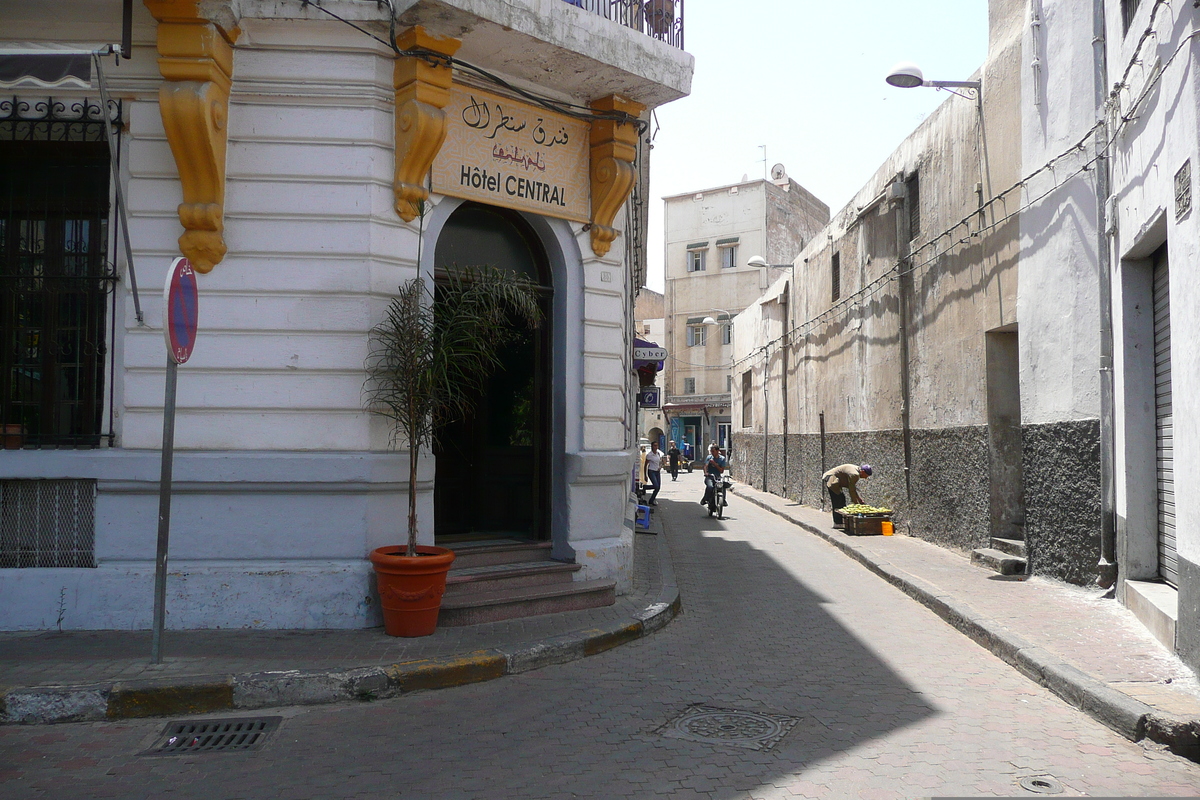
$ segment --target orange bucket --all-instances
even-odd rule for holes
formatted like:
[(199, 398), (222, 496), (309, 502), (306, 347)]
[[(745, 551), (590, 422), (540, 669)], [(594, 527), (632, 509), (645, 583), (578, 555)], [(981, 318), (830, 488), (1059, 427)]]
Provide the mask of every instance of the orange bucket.
[(881, 533), (885, 536), (891, 536), (894, 532), (894, 526), (892, 521), (888, 520), (883, 520), (881, 523)]

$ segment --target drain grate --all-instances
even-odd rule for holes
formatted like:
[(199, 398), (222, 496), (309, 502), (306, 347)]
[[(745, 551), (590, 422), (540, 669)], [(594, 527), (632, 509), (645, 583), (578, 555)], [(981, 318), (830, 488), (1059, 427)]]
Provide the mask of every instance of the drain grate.
[(226, 752), (256, 750), (263, 746), (272, 732), (277, 729), (282, 717), (270, 717), (176, 721), (168, 724), (153, 746), (139, 755), (177, 755), (208, 752)]
[(726, 745), (761, 751), (773, 749), (797, 723), (799, 718), (773, 714), (695, 705), (688, 709), (682, 714), (659, 728), (656, 732), (667, 737), (705, 743)]
[(1063, 785), (1049, 775), (1040, 775), (1022, 778), (1017, 783), (1024, 789), (1031, 792), (1042, 794), (1061, 794), (1064, 790)]

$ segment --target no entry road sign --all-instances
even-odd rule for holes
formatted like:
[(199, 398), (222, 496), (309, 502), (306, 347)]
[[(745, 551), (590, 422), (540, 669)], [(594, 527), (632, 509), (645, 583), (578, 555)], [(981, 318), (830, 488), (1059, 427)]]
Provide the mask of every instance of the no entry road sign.
[(188, 259), (184, 257), (177, 257), (173, 261), (167, 275), (164, 291), (164, 333), (168, 354), (165, 382), (161, 468), (151, 656), (154, 663), (162, 663), (162, 636), (165, 624), (166, 583), (169, 540), (177, 376), (178, 365), (187, 362), (192, 353), (196, 338), (198, 323), (198, 287), (195, 273)]
[(165, 310), (164, 331), (169, 356), (177, 364), (186, 363), (190, 357), (195, 343), (198, 321), (198, 290), (196, 276), (188, 258), (178, 257), (173, 261), (168, 273), (164, 293)]

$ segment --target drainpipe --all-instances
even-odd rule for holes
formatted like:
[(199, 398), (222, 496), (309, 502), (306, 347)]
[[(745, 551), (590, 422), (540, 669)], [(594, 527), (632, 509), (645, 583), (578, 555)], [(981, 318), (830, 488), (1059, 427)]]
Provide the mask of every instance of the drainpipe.
[[(826, 440), (825, 415), (822, 410), (819, 414), (820, 448), (820, 457), (821, 473), (823, 474), (827, 471), (826, 454)], [(825, 495), (823, 483), (819, 495), (821, 502), (821, 509), (824, 510)]]
[(911, 428), (911, 405), (909, 359), (909, 349), (907, 326), (912, 277), (909, 271), (911, 264), (909, 249), (910, 236), (909, 215), (909, 199), (906, 185), (898, 175), (892, 190), (892, 197), (898, 197), (900, 202), (896, 206), (896, 233), (899, 270), (898, 283), (898, 331), (901, 401), (901, 418), (906, 498), (911, 505), (911, 475), (912, 453)]
[(1042, 63), (1040, 58), (1042, 49), (1041, 44), (1042, 4), (1041, 0), (1032, 0), (1031, 9), (1030, 31), (1033, 48), (1033, 58), (1030, 65), (1033, 73), (1033, 106), (1040, 108), (1042, 103), (1041, 77)]
[(762, 488), (763, 493), (768, 492), (767, 474), (769, 434), (769, 391), (768, 386), (770, 359), (769, 350), (764, 346), (763, 382), (764, 394), (763, 445), (763, 465)]
[[(1097, 252), (1099, 285), (1100, 341), (1100, 418), (1101, 514), (1101, 553), (1098, 565), (1097, 584), (1106, 589), (1112, 587), (1117, 581), (1115, 486), (1114, 380), (1113, 371), (1113, 326), (1111, 249), (1108, 234), (1107, 208), (1110, 191), (1110, 163), (1106, 153), (1098, 153), (1096, 173), (1097, 191)], [(1105, 0), (1093, 0), (1093, 25), (1094, 81), (1095, 105), (1101, 123), (1096, 135), (1099, 143), (1107, 143), (1107, 84), (1105, 21)]]
[(789, 292), (785, 292), (779, 300), (784, 306), (783, 323), (786, 328), (781, 345), (782, 367), (782, 410), (783, 448), (782, 452), (783, 470), (783, 483), (781, 496), (786, 498), (788, 483), (788, 439), (789, 409), (788, 397), (789, 345), (789, 333), (790, 329), (789, 318), (790, 311)]

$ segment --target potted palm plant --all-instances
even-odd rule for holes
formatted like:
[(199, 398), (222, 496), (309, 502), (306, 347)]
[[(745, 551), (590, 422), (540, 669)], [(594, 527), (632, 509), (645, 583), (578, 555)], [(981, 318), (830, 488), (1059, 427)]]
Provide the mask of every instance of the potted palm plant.
[(490, 267), (451, 268), (434, 285), (419, 277), (404, 283), (389, 305), (384, 320), (371, 330), (366, 389), (369, 409), (390, 419), (392, 447), (402, 440), (407, 444), (409, 460), (407, 544), (378, 548), (369, 555), (376, 574), (387, 634), (398, 636), (425, 636), (435, 630), (447, 573), (455, 556), (449, 549), (417, 544), (417, 466), (420, 447), (431, 447), (436, 428), (471, 413), (491, 374), (500, 366), (499, 352), (517, 333), (517, 326), (536, 328), (542, 319), (535, 285), (528, 277)]

